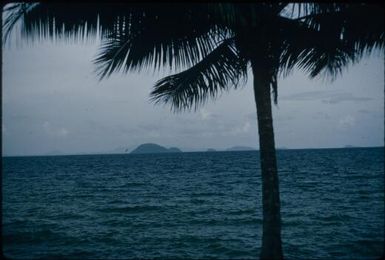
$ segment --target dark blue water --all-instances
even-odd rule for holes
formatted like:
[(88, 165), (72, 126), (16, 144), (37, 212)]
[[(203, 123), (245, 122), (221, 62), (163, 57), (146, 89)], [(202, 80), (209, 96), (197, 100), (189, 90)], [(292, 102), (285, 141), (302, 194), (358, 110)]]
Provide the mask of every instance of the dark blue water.
[[(2, 191), (3, 198), (2, 241), (5, 256), (22, 259), (31, 258), (80, 258), (84, 259), (153, 258), (209, 258), (232, 259), (257, 258), (260, 250), (262, 222), (261, 205), (261, 183), (258, 152), (219, 152), (145, 155), (107, 155), (3, 158)], [(283, 224), (282, 234), (284, 253), (287, 259), (374, 259), (380, 257), (384, 248), (384, 148), (364, 149), (284, 150), (278, 152)]]

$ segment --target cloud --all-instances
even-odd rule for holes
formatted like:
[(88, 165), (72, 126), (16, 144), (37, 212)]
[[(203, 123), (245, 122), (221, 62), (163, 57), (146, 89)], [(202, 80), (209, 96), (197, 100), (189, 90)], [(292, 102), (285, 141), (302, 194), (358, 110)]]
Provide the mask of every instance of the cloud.
[(338, 126), (337, 126), (338, 128), (343, 130), (346, 129), (350, 128), (355, 125), (356, 121), (354, 117), (350, 115), (347, 116), (343, 118), (338, 121)]
[(362, 97), (355, 97), (350, 93), (342, 93), (344, 94), (339, 94), (335, 96), (325, 100), (322, 100), (323, 103), (332, 104), (336, 104), (345, 101), (363, 102), (372, 100), (372, 98)]
[(273, 117), (273, 121), (275, 122), (279, 122), (290, 121), (294, 120), (296, 118), (292, 115), (286, 115), (278, 114), (277, 116)]
[(371, 113), (371, 111), (365, 109), (361, 109), (357, 111), (360, 113), (367, 114)]
[(332, 104), (336, 104), (344, 101), (363, 102), (372, 100), (374, 98), (364, 97), (358, 97), (354, 96), (350, 93), (344, 92), (339, 93), (328, 91), (329, 92), (323, 91), (314, 91), (312, 92), (306, 92), (285, 96), (281, 97), (280, 100), (297, 101), (303, 101), (320, 100), (321, 98), (322, 103)]
[(251, 126), (250, 122), (248, 120), (247, 123), (246, 121), (242, 127), (242, 132), (248, 132)]
[(57, 137), (66, 137), (69, 133), (69, 132), (66, 128), (60, 127), (53, 127), (50, 122), (46, 121), (43, 124), (43, 128), (46, 134)]
[(228, 130), (229, 131), (224, 131), (222, 134), (222, 136), (226, 136), (230, 135), (231, 136), (235, 136), (247, 133), (250, 131), (252, 124), (251, 125), (250, 121), (246, 121), (241, 125), (239, 125), (233, 128)]
[(330, 115), (324, 112), (317, 112), (311, 116), (313, 117), (311, 118), (316, 119), (330, 119), (331, 117)]
[(148, 134), (148, 136), (152, 138), (156, 138), (161, 137), (161, 136), (159, 132), (154, 130), (155, 131), (150, 131)]
[(316, 100), (322, 98), (328, 97), (332, 94), (331, 93), (323, 91), (313, 91), (311, 92), (304, 92), (290, 95), (286, 96), (283, 96), (278, 99), (282, 100), (305, 101), (312, 100)]
[(212, 114), (204, 109), (201, 109), (200, 112), (201, 119), (206, 120), (210, 118), (211, 115)]
[(257, 120), (257, 116), (256, 112), (252, 113), (249, 113), (245, 115), (246, 119), (253, 120), (255, 120), (253, 121)]

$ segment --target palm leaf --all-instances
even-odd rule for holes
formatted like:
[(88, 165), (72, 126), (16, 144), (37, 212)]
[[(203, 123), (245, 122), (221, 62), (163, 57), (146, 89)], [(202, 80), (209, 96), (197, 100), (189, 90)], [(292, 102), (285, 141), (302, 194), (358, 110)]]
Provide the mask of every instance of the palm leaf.
[[(206, 26), (206, 29), (195, 30), (196, 23), (193, 27), (191, 22), (186, 21), (184, 26), (177, 26), (172, 30), (163, 30), (175, 24), (175, 16), (171, 19), (172, 15), (163, 16), (146, 14), (146, 19), (130, 16), (128, 26), (120, 25), (122, 29), (111, 32), (104, 41), (101, 49), (95, 61), (98, 66), (97, 71), (101, 78), (108, 76), (113, 72), (123, 68), (125, 71), (132, 70), (138, 70), (147, 67), (159, 68), (162, 66), (168, 66), (172, 69), (181, 68), (185, 68), (194, 64), (210, 53), (215, 47), (217, 42), (229, 36), (225, 31), (213, 26)], [(181, 20), (176, 22), (182, 24)], [(181, 17), (179, 19), (186, 19)]]
[[(300, 3), (292, 4), (292, 13), (288, 15), (286, 3), (230, 3), (208, 4), (190, 3), (186, 4), (174, 3), (160, 4), (146, 3), (114, 4), (100, 3), (91, 5), (70, 3), (44, 3), (35, 4), (12, 4), (5, 7), (6, 18), (3, 25), (5, 38), (9, 37), (13, 27), (21, 20), (22, 34), (25, 38), (40, 39), (50, 38), (85, 39), (96, 35), (98, 30), (103, 43), (99, 54), (95, 59), (100, 77), (105, 77), (118, 70), (136, 70), (150, 66), (157, 68), (168, 65), (171, 69), (192, 67), (185, 71), (166, 78), (158, 82), (154, 91), (155, 99), (170, 102), (177, 108), (184, 108), (203, 102), (210, 95), (214, 96), (218, 89), (225, 89), (233, 77), (235, 82), (245, 74), (245, 65), (252, 55), (267, 56), (271, 84), (276, 100), (277, 94), (277, 72), (288, 73), (295, 67), (301, 68), (312, 77), (319, 75), (330, 75), (334, 78), (347, 64), (355, 62), (375, 48), (384, 49), (383, 7), (369, 4), (321, 3)], [(191, 93), (192, 97), (182, 101), (184, 93)], [(191, 79), (197, 79), (197, 84), (193, 84)], [(217, 80), (218, 87), (211, 86)], [(235, 63), (225, 65), (225, 61)], [(218, 46), (219, 41), (224, 42)]]
[(256, 26), (260, 19), (267, 16), (273, 17), (278, 15), (289, 4), (285, 3), (244, 3), (214, 3), (208, 4), (209, 9), (214, 17), (217, 23), (230, 28), (234, 29), (242, 27)]
[[(357, 62), (365, 53), (369, 53), (375, 48), (384, 48), (384, 32), (383, 23), (378, 22), (384, 18), (383, 13), (372, 6), (368, 5), (343, 5), (333, 11), (329, 8), (322, 8), (312, 15), (307, 14), (301, 18), (293, 20), (281, 17), (281, 23), (280, 27), (284, 29), (281, 36), (283, 48), (280, 59), (280, 68), (281, 72), (288, 73), (292, 68), (296, 66), (309, 73), (310, 77), (315, 77), (319, 75), (328, 76), (333, 79), (349, 64)], [(356, 21), (365, 21), (365, 25)]]
[[(173, 68), (180, 67), (188, 67), (194, 64), (212, 51), (215, 46), (214, 42), (225, 39), (227, 32), (218, 26), (209, 13), (207, 4), (192, 3), (188, 4), (173, 3), (167, 4), (134, 3), (130, 4), (109, 4), (103, 3), (90, 5), (80, 4), (41, 3), (36, 5), (26, 4), (20, 4), (15, 8), (17, 15), (8, 16), (6, 21), (10, 29), (18, 20), (22, 21), (22, 35), (32, 40), (50, 38), (78, 39), (83, 40), (95, 36), (97, 31), (103, 39), (103, 44), (100, 55), (96, 58), (99, 74), (103, 77), (124, 66), (125, 70), (138, 68), (144, 65), (154, 64), (157, 68), (164, 65), (168, 65)], [(129, 62), (124, 62), (125, 58)]]
[(214, 98), (220, 90), (227, 90), (232, 86), (237, 87), (242, 79), (246, 80), (247, 74), (247, 63), (244, 59), (240, 58), (235, 48), (233, 39), (229, 39), (224, 41), (206, 57), (192, 67), (180, 73), (163, 78), (157, 82), (151, 94), (152, 100), (156, 102), (170, 103), (174, 110), (190, 109), (194, 106), (196, 109), (206, 101), (209, 97)]

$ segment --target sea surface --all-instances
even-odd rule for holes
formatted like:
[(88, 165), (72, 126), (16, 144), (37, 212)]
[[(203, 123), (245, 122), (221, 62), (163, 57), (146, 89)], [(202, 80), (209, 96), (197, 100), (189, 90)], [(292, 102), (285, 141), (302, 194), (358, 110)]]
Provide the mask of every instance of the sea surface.
[[(190, 258), (199, 259), (257, 259), (260, 251), (262, 228), (261, 182), (258, 151), (241, 152), (214, 152), (138, 155), (97, 155), (30, 157), (3, 157), (2, 164), (2, 247), (4, 256), (15, 259), (33, 259), (37, 258), (64, 259)], [(384, 148), (374, 148), (290, 150), (278, 150), (278, 161), (281, 197), (283, 251), (286, 259), (379, 259), (384, 252)]]

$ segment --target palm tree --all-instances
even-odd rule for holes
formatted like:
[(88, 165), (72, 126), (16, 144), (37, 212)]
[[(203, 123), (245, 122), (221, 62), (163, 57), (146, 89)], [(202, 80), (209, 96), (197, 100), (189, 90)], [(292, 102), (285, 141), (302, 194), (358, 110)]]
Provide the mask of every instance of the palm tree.
[(347, 4), (303, 3), (299, 4), (277, 3), (198, 3), (180, 4), (176, 3), (160, 4), (96, 4), (91, 6), (83, 4), (64, 4), (43, 2), (39, 4), (13, 4), (4, 8), (8, 15), (3, 25), (5, 37), (8, 37), (14, 26), (21, 20), (21, 33), (25, 38), (35, 40), (47, 38), (85, 39), (96, 35), (101, 37), (103, 42), (96, 60), (98, 74), (102, 79), (119, 70), (127, 71), (138, 70), (148, 67), (158, 69), (164, 66), (169, 67), (173, 74), (157, 81), (151, 94), (155, 102), (170, 103), (173, 110), (196, 109), (210, 98), (215, 98), (219, 92), (237, 87), (246, 81), (249, 67), (253, 76), (254, 95), (257, 111), (262, 179), (263, 227), (261, 259), (282, 259), (280, 202), (271, 103), (271, 90), (277, 104), (277, 80), (279, 76), (286, 76), (295, 68), (301, 69), (313, 78), (317, 76), (329, 76), (333, 79), (349, 64), (357, 62), (363, 55), (368, 54), (374, 49), (384, 49), (383, 7), (369, 4)]

